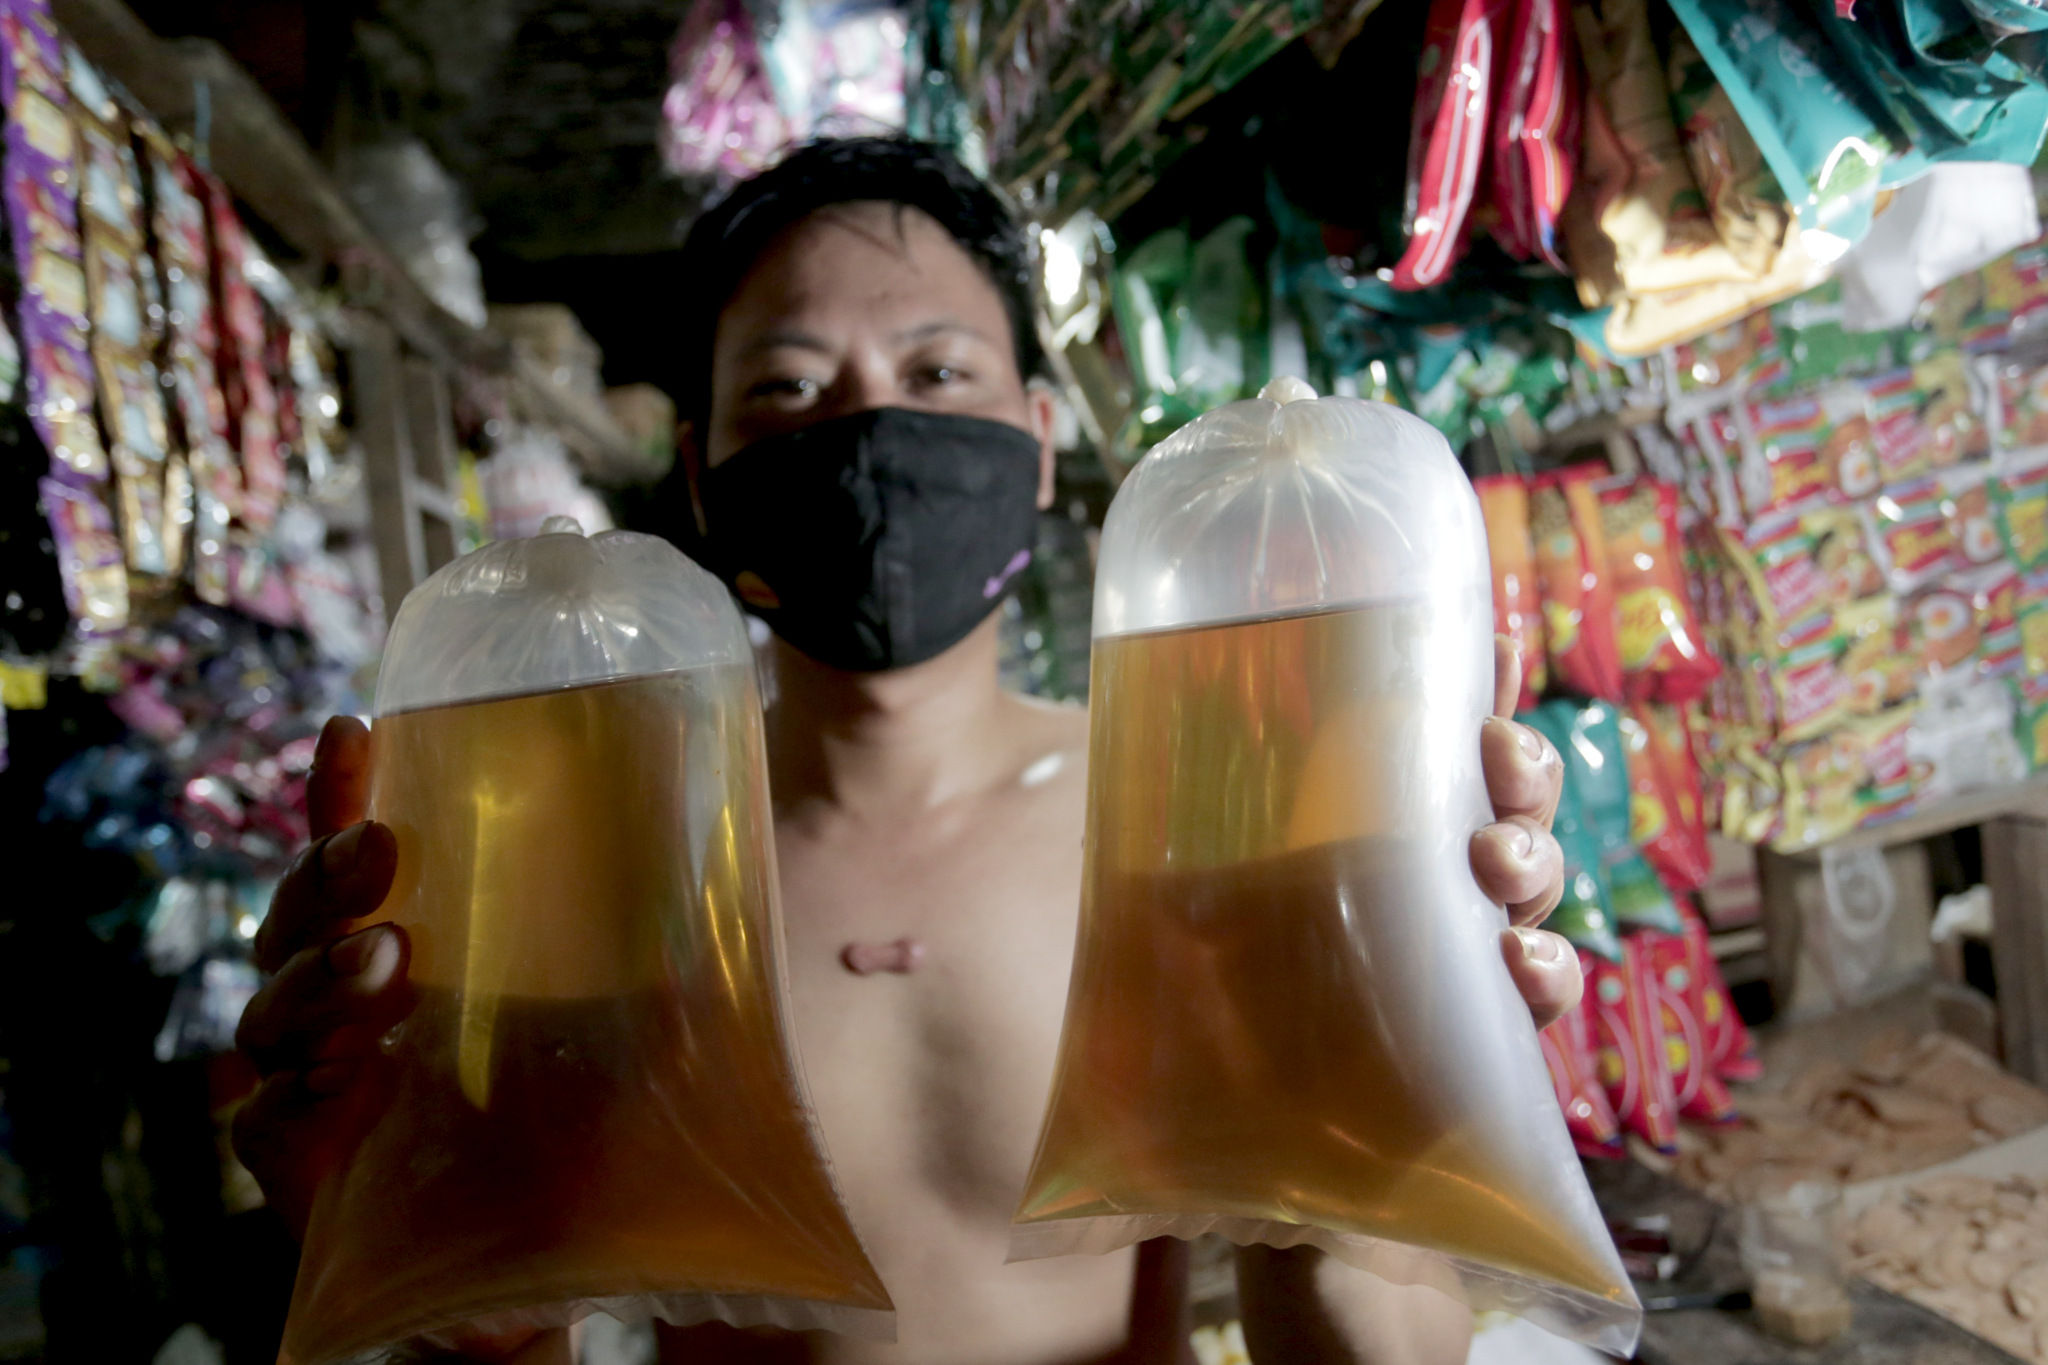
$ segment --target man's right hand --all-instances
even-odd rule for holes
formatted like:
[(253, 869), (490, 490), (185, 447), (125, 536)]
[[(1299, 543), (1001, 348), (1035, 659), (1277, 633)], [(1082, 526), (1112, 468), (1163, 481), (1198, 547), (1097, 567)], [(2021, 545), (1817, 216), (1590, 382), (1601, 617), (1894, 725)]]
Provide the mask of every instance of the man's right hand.
[(398, 848), (389, 828), (366, 820), (370, 769), (368, 729), (352, 717), (334, 717), (322, 731), (306, 791), (312, 840), (278, 885), (255, 945), (259, 966), (273, 975), (246, 1008), (237, 1033), (238, 1045), (256, 1064), (264, 1079), (235, 1117), (234, 1149), (297, 1236), (303, 1237), (315, 1189), (353, 1148), (378, 1111), (389, 1068), (377, 1041), (413, 1007), (405, 975), (409, 949), (403, 930), (385, 924), (343, 935), (348, 922), (374, 913), (391, 887)]

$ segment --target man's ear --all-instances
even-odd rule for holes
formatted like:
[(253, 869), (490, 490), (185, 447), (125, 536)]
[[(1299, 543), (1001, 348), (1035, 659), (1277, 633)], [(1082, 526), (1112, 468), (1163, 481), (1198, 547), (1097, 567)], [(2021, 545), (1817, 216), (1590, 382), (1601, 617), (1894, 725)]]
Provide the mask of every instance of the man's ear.
[(1057, 397), (1049, 386), (1042, 383), (1034, 383), (1027, 387), (1028, 422), (1031, 433), (1039, 444), (1040, 476), (1037, 505), (1041, 511), (1051, 509), (1055, 495), (1057, 456), (1054, 440), (1057, 412)]
[(686, 419), (678, 421), (675, 430), (676, 463), (684, 478), (697, 531), (700, 536), (708, 535), (708, 525), (701, 495), (700, 480), (704, 466), (701, 446), (696, 437), (694, 423)]

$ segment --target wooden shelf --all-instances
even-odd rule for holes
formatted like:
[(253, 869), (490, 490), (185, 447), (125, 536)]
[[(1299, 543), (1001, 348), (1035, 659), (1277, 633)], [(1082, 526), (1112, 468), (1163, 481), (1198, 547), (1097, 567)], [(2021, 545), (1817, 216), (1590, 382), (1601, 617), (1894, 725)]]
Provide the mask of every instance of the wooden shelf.
[(297, 131), (249, 75), (214, 43), (198, 39), (166, 40), (152, 33), (121, 0), (51, 0), (53, 17), (86, 57), (125, 88), (166, 128), (190, 133), (203, 95), (208, 115), (208, 165), (253, 212), (305, 256), (343, 267), (353, 303), (382, 314), (407, 345), (450, 369), (467, 369), (499, 377), (515, 388), (525, 408), (560, 433), (592, 478), (605, 484), (646, 482), (663, 472), (617, 428), (605, 407), (548, 381), (538, 364), (497, 333), (465, 323), (435, 302), (370, 231)]
[(1784, 852), (1783, 856), (1806, 859), (1818, 858), (1824, 848), (1846, 849), (1889, 848), (2006, 817), (2027, 816), (2048, 820), (2048, 776), (2041, 776), (2013, 786), (1970, 793), (1891, 822), (1857, 830), (1820, 846)]

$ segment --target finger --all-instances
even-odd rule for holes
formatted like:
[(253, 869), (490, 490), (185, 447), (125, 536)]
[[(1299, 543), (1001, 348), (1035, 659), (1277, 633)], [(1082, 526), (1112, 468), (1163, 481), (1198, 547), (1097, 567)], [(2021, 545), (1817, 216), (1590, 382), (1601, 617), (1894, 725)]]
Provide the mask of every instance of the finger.
[(1495, 687), (1492, 714), (1499, 717), (1511, 717), (1514, 713), (1521, 689), (1523, 666), (1519, 642), (1507, 635), (1498, 633), (1494, 637)]
[(269, 911), (256, 934), (255, 947), (258, 963), (266, 971), (277, 971), (296, 953), (333, 936), (346, 922), (374, 913), (389, 890), (397, 867), (397, 841), (387, 826), (366, 821), (317, 840), (299, 855), (275, 889)]
[(1515, 928), (1502, 932), (1501, 947), (1508, 970), (1540, 1031), (1570, 1011), (1578, 1003), (1583, 989), (1583, 976), (1576, 952), (1560, 935), (1537, 929)]
[(367, 812), (370, 769), (369, 730), (354, 716), (338, 715), (327, 720), (318, 741), (306, 788), (307, 811), (311, 832), (315, 838), (335, 833), (364, 819)]
[(1563, 763), (1549, 741), (1529, 726), (1493, 716), (1482, 727), (1482, 769), (1497, 818), (1525, 815), (1547, 828), (1554, 817), (1562, 791)]
[(299, 1238), (303, 1239), (313, 1194), (341, 1155), (349, 1151), (388, 1090), (390, 1065), (379, 1058), (316, 1066), (304, 1072), (281, 1072), (268, 1077), (235, 1109), (229, 1130), (235, 1156), (256, 1178), (269, 1201)]
[(1532, 926), (1541, 922), (1560, 901), (1563, 888), (1563, 861), (1561, 848), (1549, 831), (1527, 816), (1516, 816), (1481, 829), (1471, 840), (1470, 857), (1475, 879), (1487, 897), (1507, 907), (1511, 924)]
[[(245, 1009), (236, 1034), (237, 1046), (267, 1072), (349, 1055), (351, 1038), (355, 1052), (372, 1051), (377, 1037), (404, 1016), (411, 1006), (405, 979), (409, 945), (403, 932), (390, 925), (377, 925), (322, 948), (308, 948), (297, 954), (253, 997)], [(333, 1037), (344, 1030), (349, 1038)]]

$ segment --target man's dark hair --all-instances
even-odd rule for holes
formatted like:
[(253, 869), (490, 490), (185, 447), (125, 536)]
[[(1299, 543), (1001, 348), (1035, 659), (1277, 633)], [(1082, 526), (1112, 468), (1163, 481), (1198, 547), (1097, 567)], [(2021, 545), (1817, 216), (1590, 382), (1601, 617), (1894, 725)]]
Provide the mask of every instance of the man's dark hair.
[(867, 137), (823, 140), (800, 147), (772, 168), (740, 184), (693, 223), (678, 262), (683, 282), (678, 361), (673, 392), (680, 418), (701, 424), (709, 415), (711, 358), (718, 318), (747, 272), (777, 235), (820, 209), (849, 202), (876, 201), (917, 209), (931, 217), (984, 269), (1002, 299), (1009, 318), (1019, 371), (1027, 380), (1039, 374), (1044, 360), (1034, 321), (1034, 278), (1025, 234), (997, 194), (946, 151), (934, 145), (902, 137)]

